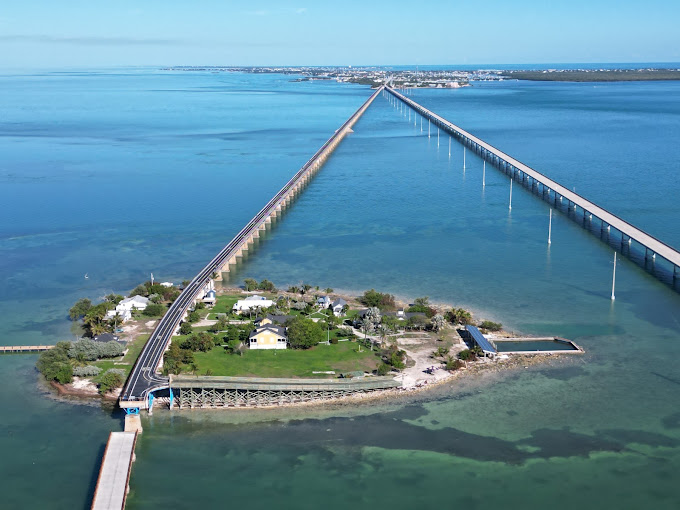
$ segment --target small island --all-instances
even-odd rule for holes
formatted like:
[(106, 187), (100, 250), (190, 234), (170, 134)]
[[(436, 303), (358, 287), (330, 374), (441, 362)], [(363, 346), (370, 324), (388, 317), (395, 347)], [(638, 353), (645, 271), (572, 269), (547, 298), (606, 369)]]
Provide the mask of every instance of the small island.
[[(414, 389), (441, 382), (461, 373), (528, 363), (525, 355), (518, 361), (509, 354), (554, 354), (560, 352), (584, 352), (572, 342), (558, 340), (574, 349), (561, 345), (553, 349), (536, 347), (537, 339), (519, 339), (502, 330), (502, 324), (487, 320), (476, 321), (466, 309), (431, 304), (428, 297), (416, 298), (409, 304), (399, 302), (393, 295), (371, 289), (358, 296), (349, 296), (303, 283), (279, 291), (271, 281), (246, 278), (242, 287), (215, 289), (212, 281), (179, 327), (164, 355), (161, 370), (166, 376), (227, 377), (270, 379), (350, 379), (391, 377), (400, 383), (399, 389)], [(132, 290), (127, 297), (111, 293), (100, 303), (94, 304), (87, 298), (80, 299), (69, 311), (70, 318), (82, 328), (82, 337), (73, 342), (60, 342), (52, 349), (41, 354), (36, 367), (53, 386), (66, 395), (115, 399), (157, 321), (179, 295), (183, 285), (148, 281)], [(521, 345), (510, 349), (496, 348), (506, 342), (510, 345)]]

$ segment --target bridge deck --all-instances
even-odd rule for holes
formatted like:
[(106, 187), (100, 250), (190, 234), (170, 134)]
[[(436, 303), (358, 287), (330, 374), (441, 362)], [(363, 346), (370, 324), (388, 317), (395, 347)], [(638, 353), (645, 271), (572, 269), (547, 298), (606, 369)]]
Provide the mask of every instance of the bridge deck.
[(205, 388), (276, 391), (335, 390), (341, 391), (346, 390), (366, 390), (398, 387), (402, 385), (390, 377), (377, 377), (334, 379), (305, 379), (283, 378), (227, 377), (175, 376), (171, 376), (170, 384), (172, 388)]
[(133, 461), (136, 433), (130, 432), (111, 432), (109, 438), (103, 458), (92, 505), (92, 510), (120, 510), (124, 508), (126, 499), (131, 465)]
[(514, 167), (582, 209), (595, 216), (618, 231), (641, 244), (653, 252), (667, 260), (675, 266), (680, 266), (680, 252), (674, 248), (659, 240), (594, 203), (581, 196), (503, 152), (436, 114), (390, 87), (386, 87), (387, 91), (426, 117), (441, 125), (445, 129), (460, 137), (465, 138)]

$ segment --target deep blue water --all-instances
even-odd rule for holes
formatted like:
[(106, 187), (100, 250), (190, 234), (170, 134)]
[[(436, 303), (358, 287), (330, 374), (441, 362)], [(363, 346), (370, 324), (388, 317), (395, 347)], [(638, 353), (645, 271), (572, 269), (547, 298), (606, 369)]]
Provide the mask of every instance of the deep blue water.
[[(586, 355), (535, 368), (460, 382), (413, 401), (347, 410), (157, 414), (146, 419), (134, 469), (129, 508), (191, 508), (246, 504), (251, 508), (304, 508), (389, 505), (399, 509), (447, 504), (478, 508), (496, 507), (675, 508), (680, 493), (674, 479), (680, 464), (677, 358), (680, 354), (680, 296), (630, 261), (622, 260), (617, 268), (617, 300), (610, 302), (612, 249), (562, 215), (553, 216), (553, 245), (547, 246), (548, 205), (516, 186), (510, 212), (508, 178), (487, 164), (486, 187), (482, 188), (482, 163), (468, 152), (464, 171), (461, 147), (431, 133), (379, 97), (302, 195), (247, 260), (232, 271), (232, 281), (265, 276), (280, 286), (303, 281), (357, 292), (372, 287), (407, 297), (421, 296), (470, 308), (481, 318), (495, 319), (518, 332), (569, 337), (587, 350)], [(291, 83), (287, 76), (133, 70), (0, 75), (0, 277), (0, 344), (52, 343), (71, 334), (65, 311), (76, 298), (129, 290), (152, 271), (157, 279), (178, 281), (194, 274), (269, 198), (371, 93), (364, 87), (324, 82)], [(680, 82), (589, 84), (501, 82), (454, 90), (418, 90), (410, 97), (670, 244), (680, 246), (678, 191)], [(106, 408), (54, 402), (39, 391), (33, 356), (0, 356), (0, 441), (4, 505), (9, 507), (87, 508), (99, 455), (109, 430), (120, 430), (120, 417)]]

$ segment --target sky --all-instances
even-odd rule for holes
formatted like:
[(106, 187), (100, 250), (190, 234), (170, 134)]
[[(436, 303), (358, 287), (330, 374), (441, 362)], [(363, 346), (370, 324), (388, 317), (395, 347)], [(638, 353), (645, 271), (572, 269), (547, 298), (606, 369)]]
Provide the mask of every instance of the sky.
[(219, 0), (6, 0), (0, 7), (0, 68), (44, 68), (143, 65), (429, 65), (634, 62), (680, 62), (680, 0), (615, 0), (480, 0), (351, 0), (241, 1)]

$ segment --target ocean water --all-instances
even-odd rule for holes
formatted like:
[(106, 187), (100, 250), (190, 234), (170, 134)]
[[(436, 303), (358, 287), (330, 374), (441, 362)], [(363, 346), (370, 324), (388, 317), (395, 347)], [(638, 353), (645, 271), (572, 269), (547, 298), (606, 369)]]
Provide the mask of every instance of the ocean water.
[[(424, 507), (464, 505), (470, 508), (677, 507), (680, 491), (675, 481), (680, 459), (677, 358), (680, 354), (680, 295), (625, 258), (617, 266), (616, 302), (610, 300), (613, 250), (560, 213), (554, 215), (552, 245), (547, 244), (549, 206), (516, 185), (509, 211), (509, 179), (488, 164), (482, 188), (482, 162), (468, 152), (464, 170), (462, 147), (433, 131), (379, 97), (293, 206), (229, 277), (233, 284), (246, 277), (269, 278), (281, 287), (302, 281), (357, 292), (373, 287), (405, 297), (428, 295), (434, 301), (464, 306), (517, 332), (568, 337), (584, 347), (587, 354), (515, 371), (460, 381), (416, 397), (373, 405), (260, 411), (159, 413), (144, 418), (127, 508), (189, 508), (246, 505), (252, 508)], [(0, 117), (0, 272), (1, 344), (52, 343), (71, 334), (65, 311), (76, 298), (125, 291), (153, 272), (156, 279), (177, 281), (192, 275), (238, 230), (368, 96), (368, 88), (327, 82), (291, 82), (289, 76), (127, 70), (1, 76)], [(678, 191), (680, 83), (579, 84), (500, 82), (453, 90), (419, 90), (410, 97), (670, 244), (680, 246)], [(0, 356), (2, 477), (6, 507), (87, 508), (107, 431), (121, 429), (121, 416), (108, 406), (71, 404), (49, 399), (33, 369), (35, 356)]]

